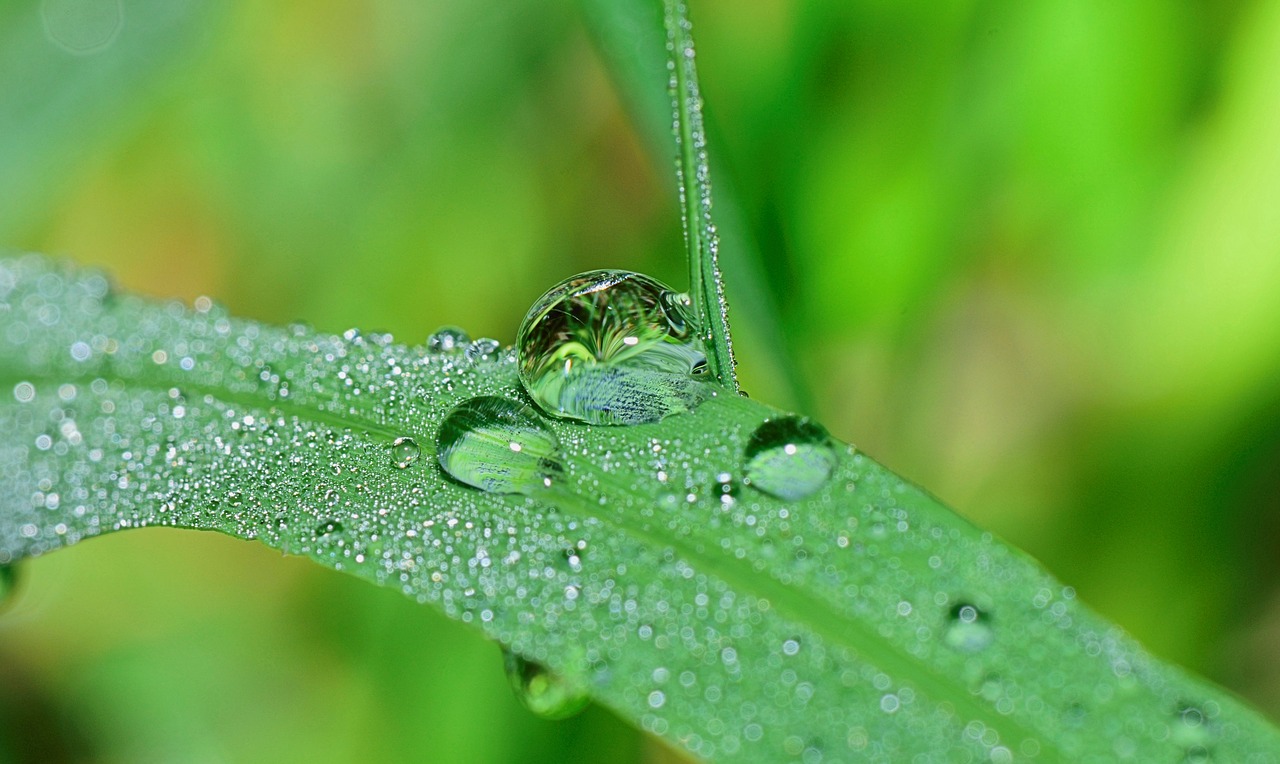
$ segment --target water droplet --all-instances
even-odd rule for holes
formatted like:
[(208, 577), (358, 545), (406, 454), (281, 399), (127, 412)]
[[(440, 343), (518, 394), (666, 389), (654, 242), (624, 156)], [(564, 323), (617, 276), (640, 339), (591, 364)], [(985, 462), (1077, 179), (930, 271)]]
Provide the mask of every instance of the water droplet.
[(464, 353), (466, 358), (472, 361), (476, 361), (492, 355), (499, 350), (500, 344), (497, 340), (489, 338), (481, 338), (473, 341), (467, 345)]
[(482, 396), (464, 401), (449, 412), (441, 424), (437, 436), (438, 460), (445, 472), (462, 483), (495, 493), (525, 493), (551, 485), (551, 478), (561, 470), (557, 457), (560, 442), (531, 406), (497, 396)]
[(399, 437), (394, 440), (391, 449), (391, 455), (393, 463), (397, 468), (403, 469), (408, 467), (420, 457), (420, 448), (414, 439), (410, 437)]
[(990, 622), (990, 616), (976, 606), (966, 602), (959, 602), (951, 608), (943, 638), (944, 643), (954, 649), (964, 652), (977, 652), (985, 648), (992, 642), (994, 635)]
[(16, 400), (21, 403), (27, 403), (34, 400), (36, 392), (35, 387), (31, 382), (23, 381), (16, 384), (13, 389), (13, 394)]
[(1182, 704), (1176, 709), (1175, 718), (1171, 725), (1171, 741), (1185, 750), (1185, 762), (1211, 761), (1210, 750), (1215, 738), (1214, 730), (1202, 709), (1191, 704)]
[(991, 672), (983, 674), (972, 688), (974, 694), (993, 704), (997, 704), (1006, 694), (1004, 678), (998, 673)]
[(569, 681), (538, 663), (527, 660), (512, 652), (504, 650), (504, 665), (511, 685), (516, 695), (529, 710), (541, 717), (551, 720), (565, 719), (578, 714), (591, 700), (584, 687)]
[(463, 329), (453, 326), (443, 326), (435, 331), (427, 340), (427, 347), (430, 352), (437, 353), (447, 353), (456, 351), (466, 346), (470, 339), (469, 335)]
[(580, 539), (565, 548), (562, 553), (566, 562), (572, 571), (577, 572), (582, 570), (582, 558), (585, 554), (588, 545), (585, 539)]
[(321, 537), (342, 532), (343, 528), (342, 524), (334, 520), (328, 520), (319, 524), (315, 530), (317, 537)]
[(520, 380), (534, 401), (549, 414), (596, 424), (628, 425), (654, 421), (690, 410), (710, 394), (708, 387), (694, 377), (706, 371), (706, 355), (688, 299), (647, 276), (622, 270), (598, 270), (577, 275), (554, 286), (533, 305), (520, 327), (517, 339)]
[(15, 594), (20, 582), (19, 567), (15, 564), (0, 565), (0, 609), (3, 609), (15, 599)]
[(722, 472), (715, 475), (715, 480), (711, 487), (711, 495), (725, 505), (733, 504), (740, 492), (739, 483), (735, 481), (732, 474), (727, 472)]
[(786, 500), (798, 500), (815, 492), (828, 480), (836, 464), (837, 454), (825, 429), (807, 418), (790, 416), (764, 422), (752, 434), (745, 448), (746, 482), (761, 491)]

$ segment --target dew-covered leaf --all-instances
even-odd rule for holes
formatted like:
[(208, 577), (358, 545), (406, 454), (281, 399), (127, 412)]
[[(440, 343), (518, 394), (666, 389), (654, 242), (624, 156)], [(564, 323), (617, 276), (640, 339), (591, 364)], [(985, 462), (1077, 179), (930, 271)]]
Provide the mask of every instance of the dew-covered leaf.
[[(0, 561), (7, 566), (105, 532), (158, 525), (214, 530), (262, 543), (401, 591), (475, 627), (516, 654), (533, 706), (551, 715), (564, 711), (580, 689), (643, 727), (709, 759), (756, 761), (1010, 761), (1280, 761), (1280, 734), (1231, 696), (1154, 659), (1027, 559), (959, 518), (923, 492), (812, 424), (723, 391), (688, 413), (629, 427), (601, 427), (542, 417), (527, 405), (512, 353), (480, 339), (405, 346), (379, 335), (326, 336), (302, 327), (274, 328), (232, 318), (205, 299), (190, 307), (114, 293), (105, 278), (32, 256), (0, 262)], [(441, 431), (456, 406), (482, 395), (510, 401), (513, 444), (530, 431), (534, 471), (504, 473), (515, 482), (487, 491), (449, 477), (436, 445), (483, 455), (494, 440), (472, 452), (450, 427), (496, 421), (471, 407)]]

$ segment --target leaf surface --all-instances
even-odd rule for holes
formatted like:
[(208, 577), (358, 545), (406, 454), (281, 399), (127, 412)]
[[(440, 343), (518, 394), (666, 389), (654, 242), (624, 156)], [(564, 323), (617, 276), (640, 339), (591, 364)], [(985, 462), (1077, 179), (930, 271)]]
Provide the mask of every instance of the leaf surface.
[[(982, 532), (852, 447), (838, 446), (835, 473), (817, 493), (794, 503), (775, 499), (744, 483), (743, 451), (754, 428), (781, 412), (724, 392), (689, 413), (652, 425), (597, 427), (547, 420), (560, 440), (564, 471), (550, 489), (528, 496), (486, 493), (450, 480), (433, 457), (436, 428), (453, 405), (481, 394), (524, 400), (510, 352), (478, 343), (443, 352), (396, 344), (387, 336), (323, 336), (303, 327), (274, 328), (232, 318), (204, 299), (193, 308), (114, 293), (105, 278), (30, 256), (0, 263), (0, 564), (10, 564), (110, 531), (159, 525), (212, 530), (256, 540), (428, 602), (526, 657), (587, 688), (599, 702), (701, 756), (729, 760), (901, 760), (1178, 761), (1206, 755), (1225, 761), (1276, 761), (1280, 735), (1234, 698), (1152, 658), (1119, 630), (1091, 613), (1035, 563)], [(402, 438), (414, 439), (420, 458), (406, 462)]]

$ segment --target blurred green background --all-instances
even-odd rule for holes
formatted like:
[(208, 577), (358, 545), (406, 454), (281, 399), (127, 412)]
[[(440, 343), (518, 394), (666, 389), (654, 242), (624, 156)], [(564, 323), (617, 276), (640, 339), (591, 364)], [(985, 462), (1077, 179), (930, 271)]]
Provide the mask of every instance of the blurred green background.
[[(1211, 677), (1280, 718), (1280, 2), (890, 2), (879, 0), (693, 0), (696, 27), (744, 386), (754, 397), (801, 410), (1035, 557), (1159, 655)], [(526, 307), (555, 280), (590, 267), (623, 266), (683, 285), (685, 274), (670, 160), (650, 108), (663, 83), (645, 92), (600, 54), (628, 48), (599, 37), (613, 11), (608, 0), (550, 3), (527, 0), (334, 0), (234, 4), (226, 0), (8, 0), (0, 5), (0, 249), (45, 251), (109, 269), (125, 288), (162, 297), (212, 295), (240, 315), (277, 323), (300, 319), (334, 332), (355, 325), (417, 343), (444, 322), (510, 343)], [(403, 759), (476, 762), (671, 761), (675, 756), (597, 707), (561, 724), (533, 719), (509, 695), (496, 646), (396, 594), (211, 533), (147, 530), (109, 537), (27, 564), (21, 598), (0, 617), (0, 760), (206, 761)]]

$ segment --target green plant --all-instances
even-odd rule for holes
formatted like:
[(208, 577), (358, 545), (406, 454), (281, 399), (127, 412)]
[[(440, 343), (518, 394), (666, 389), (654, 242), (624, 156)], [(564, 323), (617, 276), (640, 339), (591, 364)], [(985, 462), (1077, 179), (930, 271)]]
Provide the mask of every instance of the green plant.
[[(822, 433), (805, 435), (820, 463), (829, 454), (836, 472), (813, 493), (783, 500), (741, 482), (766, 424), (787, 420), (776, 410), (725, 393), (660, 423), (608, 429), (534, 418), (553, 438), (554, 488), (481, 493), (436, 472), (431, 447), (455, 404), (483, 395), (523, 401), (511, 354), (444, 333), (420, 348), (398, 346), (382, 335), (332, 337), (300, 327), (281, 331), (231, 319), (207, 301), (190, 311), (110, 293), (103, 278), (28, 259), (6, 265), (6, 364), (14, 395), (4, 410), (14, 446), (7, 452), (6, 495), (32, 498), (5, 515), (4, 535), (10, 556), (34, 553), (104, 528), (156, 524), (217, 529), (299, 553), (438, 604), (621, 712), (701, 753), (747, 758), (936, 755), (1079, 757), (1271, 754), (1275, 733), (1234, 701), (1153, 661), (1026, 560), (942, 509), (934, 500), (851, 449), (835, 448)], [(718, 315), (708, 246), (693, 246), (691, 264), (704, 280), (693, 296), (704, 318)], [(719, 374), (731, 375), (726, 332), (709, 331)], [(684, 195), (695, 222), (703, 195), (691, 184)]]

